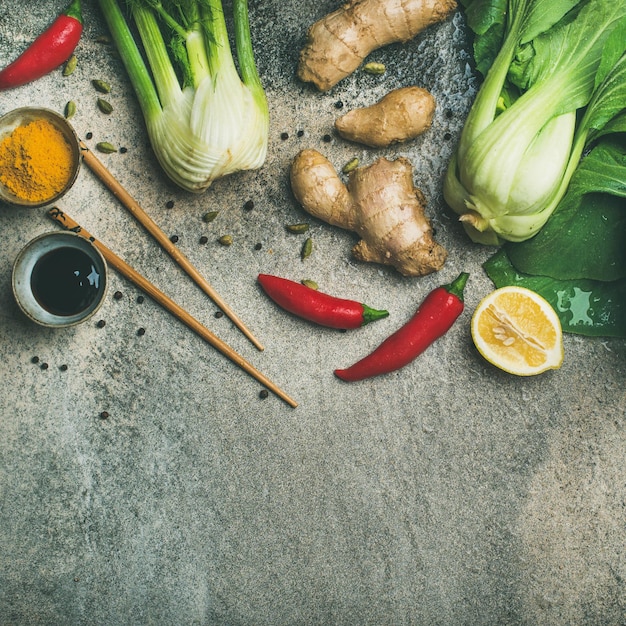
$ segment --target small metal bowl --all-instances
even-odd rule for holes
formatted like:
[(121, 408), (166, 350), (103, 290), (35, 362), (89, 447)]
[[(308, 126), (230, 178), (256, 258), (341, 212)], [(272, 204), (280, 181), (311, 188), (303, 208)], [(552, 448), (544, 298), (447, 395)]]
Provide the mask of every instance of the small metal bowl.
[[(100, 251), (88, 240), (72, 232), (61, 231), (40, 235), (27, 244), (18, 255), (13, 266), (12, 281), (13, 294), (21, 310), (33, 321), (43, 326), (58, 328), (72, 326), (89, 319), (100, 307), (104, 299), (108, 286), (106, 262)], [(81, 260), (89, 264), (89, 275), (80, 272), (81, 296), (88, 293), (86, 300), (70, 310), (59, 310), (65, 308), (58, 301), (66, 291), (76, 290), (76, 280), (71, 276), (69, 280), (66, 266), (65, 271), (55, 274), (58, 265), (51, 269), (51, 259), (69, 254), (76, 256), (78, 250)], [(38, 292), (38, 283), (34, 273), (41, 272), (43, 267), (47, 267), (46, 271), (47, 281), (44, 286), (49, 295), (42, 298), (42, 294)], [(79, 276), (71, 266), (71, 274)], [(72, 300), (72, 293), (69, 293), (68, 303)], [(44, 261), (37, 265), (45, 257)], [(88, 288), (85, 281), (89, 283)]]
[(0, 142), (12, 134), (17, 128), (36, 120), (43, 119), (49, 122), (62, 133), (71, 151), (72, 163), (68, 180), (62, 189), (50, 197), (42, 200), (33, 201), (19, 197), (0, 180), (0, 200), (17, 207), (38, 208), (51, 204), (59, 200), (73, 185), (78, 175), (82, 158), (78, 136), (69, 122), (61, 115), (52, 110), (44, 108), (25, 107), (12, 110), (0, 118)]

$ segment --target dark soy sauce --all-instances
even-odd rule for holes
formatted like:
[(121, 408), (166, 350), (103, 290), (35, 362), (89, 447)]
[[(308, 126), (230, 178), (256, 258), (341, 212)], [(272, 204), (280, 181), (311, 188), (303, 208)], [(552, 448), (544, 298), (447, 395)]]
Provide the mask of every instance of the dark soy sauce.
[(50, 313), (60, 316), (71, 316), (79, 313), (88, 308), (97, 296), (100, 284), (100, 277), (89, 255), (82, 250), (72, 247), (60, 247), (48, 252), (39, 259), (34, 266), (31, 277), (31, 286), (33, 294), (40, 305)]

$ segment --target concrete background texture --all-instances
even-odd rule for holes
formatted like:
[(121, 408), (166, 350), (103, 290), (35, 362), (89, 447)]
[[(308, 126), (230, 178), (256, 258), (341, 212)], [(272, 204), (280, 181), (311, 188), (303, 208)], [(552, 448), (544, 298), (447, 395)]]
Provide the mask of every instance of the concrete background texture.
[[(113, 47), (97, 39), (108, 34), (96, 2), (84, 1), (85, 30), (77, 51), (78, 69), (66, 78), (58, 71), (24, 87), (0, 93), (0, 113), (31, 104), (62, 112), (69, 99), (78, 104), (73, 127), (90, 146), (106, 140), (127, 150), (98, 157), (204, 275), (266, 346), (260, 353), (230, 323), (84, 165), (72, 190), (57, 204), (298, 401), (294, 410), (272, 394), (262, 399), (262, 386), (179, 322), (112, 269), (107, 299), (95, 318), (70, 329), (54, 330), (36, 326), (21, 313), (11, 294), (11, 266), (19, 251), (36, 235), (58, 229), (42, 209), (26, 211), (0, 205), (0, 372), (4, 381), (0, 395), (0, 625), (169, 625), (287, 626), (626, 625), (626, 469), (626, 345), (623, 340), (566, 335), (563, 368), (533, 378), (516, 378), (491, 367), (474, 349), (468, 325), (473, 309), (493, 287), (480, 266), (493, 251), (471, 243), (442, 201), (442, 178), (477, 86), (461, 11), (406, 44), (395, 44), (371, 54), (388, 68), (382, 78), (359, 71), (323, 95), (297, 80), (294, 68), (309, 25), (339, 5), (334, 0), (250, 2), (253, 40), (271, 114), (269, 154), (264, 168), (219, 180), (203, 195), (186, 194), (166, 179), (152, 153), (134, 92)], [(428, 199), (427, 213), (450, 256), (441, 272), (421, 278), (404, 278), (391, 268), (354, 262), (349, 252), (357, 237), (307, 216), (292, 197), (288, 177), (290, 162), (300, 149), (313, 147), (327, 156), (338, 169), (355, 156), (365, 165), (379, 156), (406, 156), (413, 164), (415, 182)], [(386, 376), (354, 384), (341, 383), (332, 372), (361, 358), (409, 318), (429, 291), (463, 271), (469, 271), (465, 311), (453, 328), (410, 366)], [(432, 128), (415, 141), (374, 151), (342, 140), (331, 130), (339, 111), (373, 103), (393, 87), (411, 84), (427, 87), (438, 101)], [(390, 317), (346, 334), (314, 325), (280, 311), (260, 290), (255, 279), (260, 272), (316, 281), (322, 291), (390, 310)], [(0, 59), (10, 60), (64, 8), (64, 0), (41, 0), (20, 11), (13, 2), (0, 0)], [(98, 111), (92, 78), (111, 83), (111, 115)], [(288, 233), (286, 224), (310, 222), (307, 235)], [(313, 239), (313, 254), (303, 261), (299, 254), (306, 235)], [(210, 225), (201, 218), (212, 209), (220, 213)], [(231, 247), (216, 242), (225, 233), (233, 236)]]

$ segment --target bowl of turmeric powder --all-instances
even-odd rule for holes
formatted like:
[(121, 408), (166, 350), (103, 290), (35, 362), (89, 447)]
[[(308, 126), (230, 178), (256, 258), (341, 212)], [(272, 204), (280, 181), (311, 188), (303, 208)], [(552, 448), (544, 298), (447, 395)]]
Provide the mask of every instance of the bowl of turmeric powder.
[(0, 200), (14, 206), (35, 208), (52, 204), (62, 197), (73, 185), (77, 177), (81, 161), (81, 152), (78, 138), (72, 126), (63, 116), (50, 109), (30, 107), (23, 107), (11, 111), (0, 117)]

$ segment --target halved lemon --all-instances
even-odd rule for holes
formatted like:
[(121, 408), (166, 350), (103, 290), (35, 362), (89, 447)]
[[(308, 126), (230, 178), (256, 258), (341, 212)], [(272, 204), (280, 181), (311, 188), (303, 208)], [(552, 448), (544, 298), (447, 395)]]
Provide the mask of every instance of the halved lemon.
[(564, 355), (561, 324), (556, 313), (550, 304), (541, 296), (529, 289), (515, 286), (507, 286), (495, 290), (483, 299), (476, 308), (471, 321), (471, 334), (477, 349), (486, 360), (506, 372), (520, 376), (532, 376), (550, 369), (558, 369), (562, 364)]

